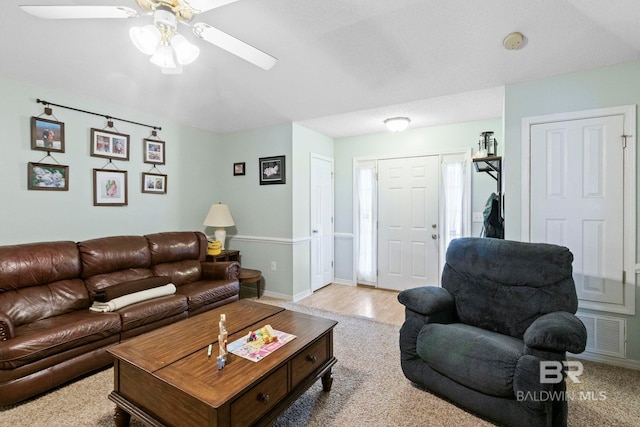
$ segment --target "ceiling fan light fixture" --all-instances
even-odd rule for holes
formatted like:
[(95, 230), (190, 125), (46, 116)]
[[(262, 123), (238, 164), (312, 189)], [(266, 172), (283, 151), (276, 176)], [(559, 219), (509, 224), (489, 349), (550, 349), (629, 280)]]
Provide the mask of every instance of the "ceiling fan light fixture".
[(164, 44), (160, 44), (153, 55), (150, 57), (150, 62), (160, 67), (165, 68), (175, 68), (176, 64), (173, 55), (173, 49), (169, 46)]
[(176, 57), (177, 62), (182, 65), (187, 65), (193, 62), (198, 58), (200, 51), (198, 47), (190, 43), (186, 38), (186, 37), (180, 34), (177, 34), (171, 38), (171, 45), (175, 51)]
[(153, 25), (150, 24), (143, 27), (131, 27), (129, 34), (134, 46), (144, 53), (148, 55), (154, 54), (161, 39), (160, 31)]
[(405, 130), (408, 126), (411, 121), (408, 117), (395, 117), (393, 118), (389, 118), (383, 121), (389, 131), (394, 132), (400, 132)]

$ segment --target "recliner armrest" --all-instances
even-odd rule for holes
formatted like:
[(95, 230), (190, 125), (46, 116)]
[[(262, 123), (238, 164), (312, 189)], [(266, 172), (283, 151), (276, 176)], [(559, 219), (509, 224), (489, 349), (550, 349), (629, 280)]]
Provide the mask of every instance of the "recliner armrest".
[(413, 311), (426, 316), (432, 315), (441, 312), (453, 312), (455, 304), (453, 295), (445, 289), (437, 286), (425, 286), (417, 288), (407, 289), (399, 293), (397, 300), (407, 308)]
[(524, 334), (523, 339), (526, 346), (535, 349), (559, 352), (570, 352), (576, 354), (583, 352), (586, 346), (587, 332), (583, 323), (574, 315), (568, 312), (560, 311), (546, 314), (536, 319), (527, 329)]
[(14, 338), (15, 334), (12, 320), (4, 313), (0, 311), (0, 341), (5, 341), (9, 339)]
[(236, 280), (239, 278), (240, 270), (240, 264), (236, 261), (230, 261), (226, 262), (202, 262), (202, 279), (211, 280), (224, 280), (229, 279)]

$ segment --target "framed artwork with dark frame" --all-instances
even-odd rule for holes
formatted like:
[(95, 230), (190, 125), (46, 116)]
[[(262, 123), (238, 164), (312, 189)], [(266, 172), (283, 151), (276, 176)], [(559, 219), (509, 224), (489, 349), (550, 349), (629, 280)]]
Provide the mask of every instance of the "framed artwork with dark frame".
[(167, 175), (161, 174), (148, 173), (142, 172), (142, 193), (163, 194), (167, 194)]
[(285, 184), (285, 156), (274, 156), (272, 157), (259, 158), (259, 175), (260, 185), (277, 184)]
[(130, 148), (129, 143), (130, 137), (128, 135), (106, 130), (91, 128), (91, 146), (90, 155), (94, 157), (100, 157), (112, 159), (129, 160), (129, 154)]
[(69, 187), (69, 166), (57, 164), (49, 164), (28, 162), (28, 190), (68, 191)]
[(155, 164), (165, 164), (165, 142), (160, 140), (148, 139), (145, 138), (143, 141), (144, 145), (143, 149), (144, 155), (144, 163)]
[(39, 117), (31, 117), (31, 149), (35, 150), (65, 153), (65, 140), (64, 123)]
[(233, 171), (233, 175), (235, 176), (238, 176), (245, 175), (245, 162), (236, 162), (238, 163), (234, 163)]
[(127, 198), (128, 194), (127, 187), (127, 171), (100, 169), (93, 169), (93, 190), (94, 206), (126, 206), (128, 203)]

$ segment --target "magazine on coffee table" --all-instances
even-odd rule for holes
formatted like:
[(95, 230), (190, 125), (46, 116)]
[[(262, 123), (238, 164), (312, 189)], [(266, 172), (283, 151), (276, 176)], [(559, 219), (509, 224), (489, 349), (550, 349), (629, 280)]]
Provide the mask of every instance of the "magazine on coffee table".
[(273, 336), (269, 336), (263, 335), (265, 328), (261, 328), (237, 340), (227, 344), (227, 351), (231, 353), (252, 361), (256, 362), (262, 359), (292, 340), (297, 336), (284, 332), (270, 329)]

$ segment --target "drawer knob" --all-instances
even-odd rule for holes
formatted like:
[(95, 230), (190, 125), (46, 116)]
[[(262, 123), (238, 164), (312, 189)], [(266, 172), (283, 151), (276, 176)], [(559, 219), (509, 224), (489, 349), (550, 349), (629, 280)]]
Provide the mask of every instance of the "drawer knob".
[(307, 355), (306, 359), (308, 359), (306, 360), (312, 363), (314, 363), (318, 360), (317, 359), (316, 355)]
[(269, 394), (264, 393), (260, 393), (258, 396), (258, 401), (264, 404), (268, 404), (270, 398)]

